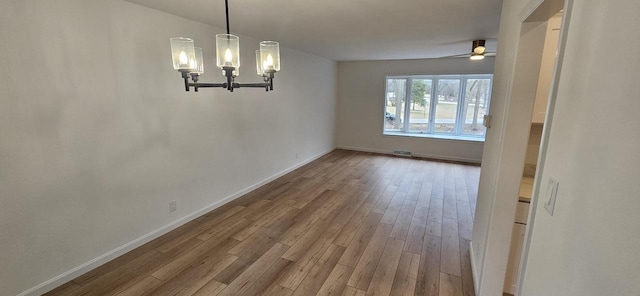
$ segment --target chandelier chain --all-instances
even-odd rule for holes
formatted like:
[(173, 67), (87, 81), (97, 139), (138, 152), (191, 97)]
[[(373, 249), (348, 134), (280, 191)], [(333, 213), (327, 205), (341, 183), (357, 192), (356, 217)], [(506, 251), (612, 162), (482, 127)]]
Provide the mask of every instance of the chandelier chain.
[(226, 20), (226, 24), (227, 34), (230, 34), (229, 16), (228, 0), (225, 0), (225, 8)]

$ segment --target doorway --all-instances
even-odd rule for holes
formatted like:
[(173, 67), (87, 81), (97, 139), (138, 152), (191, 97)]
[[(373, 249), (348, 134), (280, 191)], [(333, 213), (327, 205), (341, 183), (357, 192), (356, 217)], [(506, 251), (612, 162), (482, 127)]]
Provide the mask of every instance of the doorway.
[(520, 261), (523, 251), (525, 235), (533, 192), (533, 186), (538, 165), (538, 161), (541, 142), (553, 73), (556, 62), (556, 55), (563, 16), (562, 10), (541, 25), (546, 27), (542, 54), (532, 115), (523, 167), (522, 177), (517, 198), (517, 203), (506, 273), (504, 283), (504, 295), (515, 295), (519, 287), (518, 276)]
[[(548, 21), (560, 11), (564, 10), (556, 57), (558, 61), (552, 72), (549, 89), (547, 93), (548, 102), (540, 134), (538, 162), (545, 157), (545, 151), (554, 107), (557, 81), (560, 74), (567, 28), (572, 0), (523, 0), (506, 2), (503, 8), (503, 23), (500, 28), (505, 31), (501, 36), (503, 44), (498, 47), (506, 50), (499, 55), (503, 58), (504, 65), (499, 69), (501, 86), (496, 80), (493, 107), (491, 111), (495, 124), (487, 135), (480, 182), (472, 242), (470, 247), (477, 295), (501, 295), (504, 290), (512, 236), (527, 152), (529, 144), (536, 96), (538, 85), (543, 57)], [(533, 223), (540, 181), (536, 178), (544, 168), (536, 165), (532, 185), (531, 204), (522, 240), (521, 256), (511, 256), (524, 258), (517, 270), (526, 270), (526, 257), (528, 246), (529, 227)], [(511, 273), (511, 279), (516, 278), (516, 288), (521, 281), (523, 272)], [(517, 289), (510, 290), (518, 295)]]
[[(541, 194), (543, 181), (540, 176), (543, 174), (547, 148), (550, 135), (558, 90), (558, 83), (562, 70), (562, 63), (567, 40), (567, 35), (573, 4), (573, 0), (546, 0), (551, 3), (545, 5), (540, 5), (536, 10), (543, 18), (547, 17), (553, 32), (550, 37), (556, 46), (554, 64), (548, 89), (546, 92), (547, 96), (546, 101), (546, 110), (544, 115), (543, 126), (541, 131), (539, 153), (537, 157), (537, 164), (532, 185), (532, 197), (527, 219), (527, 224), (523, 239), (522, 254), (515, 258), (519, 259), (518, 274), (516, 284), (516, 295), (521, 295), (522, 291), (522, 285), (525, 276), (531, 237), (536, 215), (537, 206), (540, 200), (546, 198)], [(537, 113), (542, 109), (536, 109), (534, 105), (533, 119), (541, 117)], [(560, 7), (562, 7), (559, 11), (555, 11)], [(549, 69), (542, 69), (546, 71)]]

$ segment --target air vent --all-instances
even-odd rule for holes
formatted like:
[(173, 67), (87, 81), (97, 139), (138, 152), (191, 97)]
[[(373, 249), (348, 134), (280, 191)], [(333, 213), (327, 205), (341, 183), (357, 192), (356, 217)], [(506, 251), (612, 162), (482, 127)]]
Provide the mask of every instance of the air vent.
[(412, 155), (410, 151), (394, 150), (393, 153), (393, 155), (407, 157), (411, 157)]

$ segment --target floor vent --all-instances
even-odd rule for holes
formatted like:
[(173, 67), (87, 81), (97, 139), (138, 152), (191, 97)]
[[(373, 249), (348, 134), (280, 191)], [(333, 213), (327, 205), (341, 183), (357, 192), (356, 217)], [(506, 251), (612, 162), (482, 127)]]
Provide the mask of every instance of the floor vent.
[(395, 150), (393, 151), (393, 155), (407, 157), (411, 157), (412, 155), (413, 154), (409, 151)]

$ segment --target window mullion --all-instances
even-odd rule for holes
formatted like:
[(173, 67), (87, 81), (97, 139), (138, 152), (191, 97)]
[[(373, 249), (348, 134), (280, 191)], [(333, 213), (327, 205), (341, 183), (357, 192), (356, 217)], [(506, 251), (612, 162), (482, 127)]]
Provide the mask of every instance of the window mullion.
[[(487, 96), (485, 98), (485, 115), (490, 115), (489, 111), (490, 111), (491, 104), (491, 100), (493, 83), (493, 77), (489, 78), (489, 84), (487, 92)], [(487, 136), (486, 135), (487, 130), (485, 127), (484, 131), (483, 138)], [(484, 124), (484, 117), (483, 119), (483, 126)]]
[(411, 91), (413, 80), (411, 77), (407, 79), (406, 88), (406, 93), (405, 98), (406, 96), (405, 109), (405, 113), (403, 127), (403, 132), (407, 133), (408, 132), (410, 131), (410, 113), (411, 109), (412, 93)]
[(439, 80), (437, 77), (433, 79), (432, 78), (432, 83), (431, 94), (430, 103), (429, 118), (428, 133), (432, 134), (434, 133), (435, 123), (436, 103), (438, 99), (437, 95), (437, 91)]
[(465, 118), (464, 109), (464, 99), (466, 95), (466, 82), (467, 80), (463, 78), (460, 79), (459, 87), (458, 108), (456, 113), (455, 126), (454, 134), (458, 136), (462, 134)]

